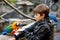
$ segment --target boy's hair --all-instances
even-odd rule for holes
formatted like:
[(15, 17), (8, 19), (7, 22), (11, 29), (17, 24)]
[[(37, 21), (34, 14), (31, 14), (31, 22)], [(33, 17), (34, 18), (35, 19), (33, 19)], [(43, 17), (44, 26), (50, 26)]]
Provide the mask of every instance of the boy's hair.
[(45, 14), (45, 18), (50, 16), (48, 16), (50, 10), (48, 6), (44, 4), (41, 4), (37, 6), (36, 7), (34, 10), (34, 12), (37, 12), (41, 14), (42, 16), (43, 12)]

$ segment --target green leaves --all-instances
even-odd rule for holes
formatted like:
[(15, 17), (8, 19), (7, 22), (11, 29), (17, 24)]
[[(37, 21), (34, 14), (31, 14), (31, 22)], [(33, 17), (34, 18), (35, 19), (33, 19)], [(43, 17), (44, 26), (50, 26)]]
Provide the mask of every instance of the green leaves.
[(1, 3), (3, 1), (1, 0), (0, 0)]
[(16, 0), (7, 0), (9, 3), (14, 4), (16, 3)]

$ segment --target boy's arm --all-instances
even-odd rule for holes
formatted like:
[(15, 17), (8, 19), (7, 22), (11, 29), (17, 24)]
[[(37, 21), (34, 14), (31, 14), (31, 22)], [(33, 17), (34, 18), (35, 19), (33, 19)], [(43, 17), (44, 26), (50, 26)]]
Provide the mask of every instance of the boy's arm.
[[(34, 24), (30, 25), (32, 24), (29, 25), (30, 27), (27, 26), (27, 28), (25, 27), (27, 29), (23, 30), (25, 29), (20, 29), (21, 34), (20, 32), (19, 34), (17, 33), (19, 35), (14, 34), (16, 35), (14, 35), (16, 39), (18, 39), (25, 36), (26, 35), (27, 37), (29, 33), (30, 34), (32, 32), (33, 32), (35, 25), (34, 26), (35, 22)], [(21, 31), (22, 30), (24, 31)]]

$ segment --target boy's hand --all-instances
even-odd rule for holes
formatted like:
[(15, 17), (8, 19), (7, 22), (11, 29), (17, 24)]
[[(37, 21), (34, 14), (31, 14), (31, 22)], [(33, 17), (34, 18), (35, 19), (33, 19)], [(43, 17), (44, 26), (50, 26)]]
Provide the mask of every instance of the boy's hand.
[(15, 32), (22, 32), (23, 30), (24, 29), (19, 29)]
[(19, 29), (13, 34), (17, 35), (22, 33), (23, 31), (23, 29)]

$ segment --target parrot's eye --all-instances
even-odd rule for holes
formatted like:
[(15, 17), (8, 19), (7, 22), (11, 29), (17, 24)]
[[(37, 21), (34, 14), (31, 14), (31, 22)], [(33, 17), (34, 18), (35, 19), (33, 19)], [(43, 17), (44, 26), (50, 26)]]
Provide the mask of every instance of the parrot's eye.
[(18, 26), (19, 26), (23, 25), (20, 23), (15, 24)]

